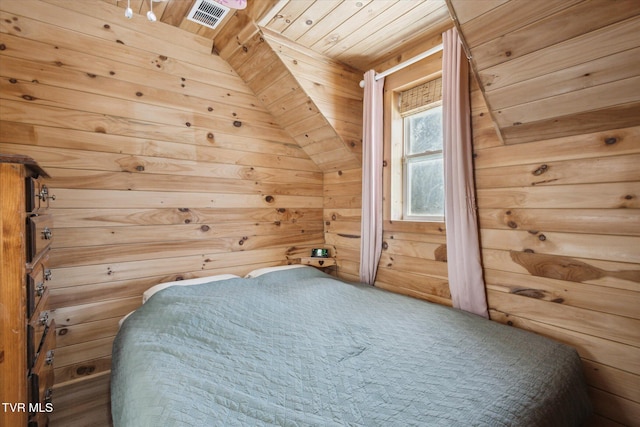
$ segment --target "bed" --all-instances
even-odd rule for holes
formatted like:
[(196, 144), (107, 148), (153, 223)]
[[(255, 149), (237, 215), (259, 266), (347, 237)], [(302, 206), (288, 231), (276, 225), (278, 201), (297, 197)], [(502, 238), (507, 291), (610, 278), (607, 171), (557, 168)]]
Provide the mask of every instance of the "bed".
[(573, 348), (526, 331), (493, 322), (468, 313), (359, 284), (343, 282), (312, 267), (289, 268), (257, 271), (245, 278), (226, 276), (201, 279), (178, 286), (163, 284), (145, 293), (145, 303), (123, 321), (113, 346), (111, 394), (114, 426), (368, 426), (579, 426), (585, 423), (591, 411), (579, 357)]

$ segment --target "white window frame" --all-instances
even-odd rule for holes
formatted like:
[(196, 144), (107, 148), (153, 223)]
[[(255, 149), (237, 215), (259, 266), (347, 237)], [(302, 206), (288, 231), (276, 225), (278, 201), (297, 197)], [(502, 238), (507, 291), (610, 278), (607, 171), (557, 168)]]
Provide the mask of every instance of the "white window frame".
[(407, 118), (413, 115), (420, 114), (431, 109), (437, 108), (442, 106), (442, 102), (438, 101), (428, 105), (423, 109), (417, 112), (407, 114), (402, 117), (403, 122), (402, 129), (402, 160), (401, 164), (402, 170), (402, 220), (418, 222), (444, 222), (444, 212), (440, 215), (418, 215), (409, 213), (411, 187), (411, 183), (409, 179), (408, 169), (409, 163), (417, 162), (422, 160), (438, 158), (443, 162), (443, 152), (442, 147), (440, 150), (428, 151), (412, 154), (407, 154), (408, 149)]
[[(406, 218), (404, 205), (406, 185), (404, 181), (404, 122), (401, 111), (402, 93), (416, 86), (441, 78), (442, 74), (441, 61), (437, 58), (429, 58), (410, 66), (385, 78), (384, 106), (384, 145), (383, 192), (384, 196), (383, 215), (385, 221), (401, 223), (405, 222), (409, 223), (440, 224), (444, 225), (445, 221), (444, 216), (419, 216)], [(441, 105), (443, 101), (439, 100), (423, 106), (428, 107)]]

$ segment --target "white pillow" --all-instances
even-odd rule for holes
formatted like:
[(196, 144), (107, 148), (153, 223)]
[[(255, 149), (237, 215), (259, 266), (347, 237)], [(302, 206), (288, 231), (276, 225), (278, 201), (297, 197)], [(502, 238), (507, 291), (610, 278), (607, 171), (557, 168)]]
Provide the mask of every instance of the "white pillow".
[(254, 270), (247, 274), (244, 278), (254, 278), (264, 274), (276, 271), (281, 271), (290, 269), (307, 267), (310, 268), (314, 268), (305, 265), (299, 264), (291, 264), (293, 265), (288, 265), (269, 267), (262, 268)]
[[(183, 280), (161, 283), (154, 286), (146, 290), (143, 294), (142, 303), (144, 304), (152, 295), (161, 290), (173, 286), (188, 286), (234, 278), (239, 278), (240, 276), (229, 274), (223, 274), (219, 275), (198, 278)], [(125, 320), (134, 313), (135, 310), (129, 313), (119, 320), (119, 329)]]
[(119, 325), (119, 329), (121, 328), (123, 323), (127, 318), (133, 314), (135, 310), (130, 312), (122, 318), (120, 319), (118, 325)]
[(143, 293), (142, 302), (143, 304), (154, 294), (159, 291), (167, 288), (173, 286), (188, 286), (223, 280), (234, 278), (238, 278), (241, 277), (233, 274), (221, 274), (219, 275), (211, 276), (191, 279), (168, 282), (158, 284), (148, 289)]

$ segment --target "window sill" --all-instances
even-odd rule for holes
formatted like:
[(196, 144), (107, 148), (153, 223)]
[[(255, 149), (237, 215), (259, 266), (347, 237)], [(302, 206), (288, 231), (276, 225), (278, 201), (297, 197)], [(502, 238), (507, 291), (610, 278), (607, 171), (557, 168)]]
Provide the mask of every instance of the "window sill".
[(425, 219), (413, 218), (410, 218), (406, 219), (394, 219), (390, 221), (394, 222), (415, 223), (435, 223), (444, 224), (445, 222), (446, 221), (442, 218), (434, 219)]
[(437, 234), (444, 235), (446, 232), (446, 226), (444, 222), (420, 221), (396, 220), (384, 221), (383, 228), (384, 232), (394, 232), (417, 233)]

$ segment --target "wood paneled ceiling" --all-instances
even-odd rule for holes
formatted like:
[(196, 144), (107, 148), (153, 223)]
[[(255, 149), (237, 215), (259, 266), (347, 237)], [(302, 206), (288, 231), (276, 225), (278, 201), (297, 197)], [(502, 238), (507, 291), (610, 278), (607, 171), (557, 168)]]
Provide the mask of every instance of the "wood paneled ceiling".
[[(248, 6), (246, 10), (234, 11), (237, 18), (248, 14), (260, 25), (316, 52), (360, 70), (366, 70), (400, 55), (406, 48), (441, 33), (445, 29), (452, 25), (445, 0), (256, 0), (248, 0)], [(229, 14), (217, 29), (213, 30), (185, 19), (195, 0), (167, 0), (153, 2), (153, 9), (159, 21), (211, 39), (216, 46), (216, 38), (223, 28), (234, 20), (233, 13)], [(150, 0), (129, 0), (134, 13), (145, 15), (149, 9)], [(123, 9), (127, 7), (127, 0), (102, 0)]]
[[(217, 30), (212, 30), (187, 20), (186, 15), (196, 0), (154, 1), (154, 11), (160, 21), (212, 41), (213, 49), (226, 59), (225, 49), (236, 49), (248, 28), (257, 25), (262, 29), (279, 35), (318, 54), (340, 62), (360, 71), (371, 69), (382, 71), (421, 52), (445, 30), (453, 26), (452, 13), (463, 37), (477, 78), (503, 142), (508, 144), (572, 135), (588, 129), (595, 131), (635, 125), (640, 109), (638, 61), (640, 9), (638, 0), (553, 0), (537, 1), (503, 0), (248, 0), (247, 8), (228, 15)], [(145, 16), (151, 0), (129, 0), (135, 12)], [(124, 10), (128, 0), (102, 0), (117, 5)]]
[(440, 33), (443, 28), (452, 25), (446, 3), (442, 0), (415, 1), (365, 0), (290, 0), (278, 4), (259, 24), (291, 40), (316, 52), (347, 64), (359, 70), (366, 70), (406, 50), (407, 46), (426, 38)]
[[(545, 0), (543, 8), (538, 1), (503, 0), (471, 2), (467, 0), (448, 0), (472, 56), (472, 62), (491, 113), (505, 143), (512, 144), (639, 125), (640, 121), (640, 2), (636, 0)], [(612, 136), (609, 143), (616, 143), (617, 138)]]

